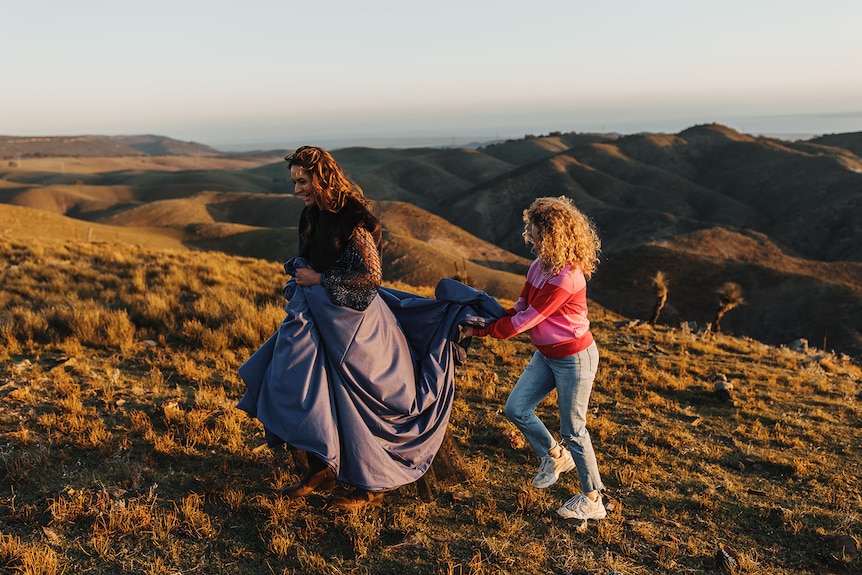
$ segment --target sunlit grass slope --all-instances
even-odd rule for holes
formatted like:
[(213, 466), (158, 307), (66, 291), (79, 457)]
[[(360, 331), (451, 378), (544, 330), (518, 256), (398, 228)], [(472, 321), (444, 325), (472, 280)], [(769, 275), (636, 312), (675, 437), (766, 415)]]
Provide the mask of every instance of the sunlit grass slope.
[[(105, 242), (55, 242), (3, 233), (0, 241), (0, 572), (25, 574), (95, 573), (368, 574), (479, 574), (714, 573), (717, 544), (733, 547), (746, 574), (859, 573), (862, 567), (856, 542), (862, 533), (860, 368), (838, 357), (771, 347), (752, 341), (628, 322), (594, 305), (591, 319), (603, 358), (591, 403), (589, 424), (607, 487), (608, 519), (582, 529), (557, 517), (554, 510), (579, 488), (573, 472), (544, 492), (529, 485), (539, 463), (501, 412), (506, 398), (532, 351), (527, 339), (474, 341), (467, 363), (457, 368), (457, 395), (449, 429), (458, 473), (440, 477), (433, 500), (422, 499), (414, 485), (389, 494), (381, 508), (353, 514), (334, 513), (321, 496), (290, 502), (277, 494), (303, 472), (302, 461), (289, 451), (269, 451), (259, 425), (234, 408), (244, 389), (236, 368), (272, 333), (283, 317), (281, 266), (263, 260)], [(734, 384), (735, 407), (719, 401), (713, 391), (713, 377), (721, 372)], [(541, 416), (555, 428), (555, 396), (539, 407)]]

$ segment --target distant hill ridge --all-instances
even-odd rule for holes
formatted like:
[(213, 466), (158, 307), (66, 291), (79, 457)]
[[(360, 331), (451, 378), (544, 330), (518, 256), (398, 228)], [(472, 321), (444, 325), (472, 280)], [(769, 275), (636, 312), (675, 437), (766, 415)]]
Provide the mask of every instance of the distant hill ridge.
[[(440, 276), (459, 276), (499, 297), (516, 298), (525, 268), (532, 256), (521, 238), (523, 209), (537, 196), (570, 196), (598, 225), (603, 242), (602, 262), (590, 285), (590, 298), (612, 311), (631, 318), (649, 318), (655, 302), (650, 279), (662, 270), (669, 285), (668, 303), (658, 321), (672, 325), (693, 321), (701, 325), (712, 321), (717, 303), (716, 289), (726, 281), (740, 284), (747, 304), (725, 315), (721, 329), (777, 345), (801, 338), (842, 351), (862, 353), (862, 159), (856, 154), (862, 133), (842, 134), (797, 142), (747, 135), (717, 124), (703, 124), (672, 134), (605, 135), (556, 132), (472, 148), (379, 149), (355, 147), (333, 150), (335, 157), (372, 200), (384, 227), (384, 273), (388, 280), (432, 286)], [(0, 163), (0, 202), (51, 212), (78, 220), (167, 236), (189, 247), (280, 261), (295, 252), (295, 226), (303, 203), (294, 195), (280, 151), (266, 156), (208, 155), (145, 155), (139, 148), (157, 151), (164, 145), (156, 136), (124, 137), (140, 154), (128, 159), (53, 159), (43, 156)]]
[(186, 142), (154, 135), (116, 136), (85, 136), (47, 137), (26, 137), (0, 136), (0, 159), (12, 159), (42, 157), (116, 157), (146, 155), (153, 156), (182, 155), (187, 156), (214, 156), (223, 154), (214, 148), (194, 142)]

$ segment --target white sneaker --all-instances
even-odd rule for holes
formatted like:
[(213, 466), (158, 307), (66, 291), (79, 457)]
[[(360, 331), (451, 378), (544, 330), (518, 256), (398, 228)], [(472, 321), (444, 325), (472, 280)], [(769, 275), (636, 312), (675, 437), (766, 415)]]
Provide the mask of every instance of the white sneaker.
[(558, 515), (568, 519), (577, 519), (585, 521), (589, 519), (599, 520), (606, 517), (607, 512), (600, 495), (597, 501), (593, 502), (583, 494), (578, 494), (570, 499), (561, 507), (557, 511)]
[(575, 463), (568, 449), (563, 447), (561, 457), (555, 458), (549, 454), (542, 457), (539, 471), (533, 480), (534, 487), (541, 489), (549, 487), (557, 481), (561, 473), (569, 471), (575, 468)]

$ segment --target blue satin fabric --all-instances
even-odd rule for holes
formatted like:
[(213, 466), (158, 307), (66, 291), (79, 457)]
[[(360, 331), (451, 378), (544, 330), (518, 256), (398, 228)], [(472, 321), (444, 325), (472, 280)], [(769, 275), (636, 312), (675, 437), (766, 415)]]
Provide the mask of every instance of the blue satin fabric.
[(323, 286), (286, 286), (285, 293), (290, 295), (285, 318), (276, 333), (238, 369), (248, 389), (237, 407), (259, 420), (270, 435), (294, 447), (316, 454), (336, 472), (339, 481), (371, 491), (386, 491), (416, 481), (428, 470), (445, 434), (454, 395), (454, 366), (465, 353), (457, 341), (458, 325), (475, 321), (474, 315), (489, 322), (505, 314), (498, 302), (485, 293), (445, 277), (439, 282), (433, 299), (383, 287), (364, 312), (332, 304)]

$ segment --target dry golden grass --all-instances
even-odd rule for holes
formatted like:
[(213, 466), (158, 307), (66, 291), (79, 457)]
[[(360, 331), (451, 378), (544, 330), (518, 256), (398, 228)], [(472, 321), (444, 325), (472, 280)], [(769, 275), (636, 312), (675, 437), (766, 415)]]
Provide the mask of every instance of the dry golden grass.
[(138, 245), (154, 249), (184, 249), (183, 239), (185, 235), (181, 231), (165, 228), (119, 227), (83, 221), (65, 217), (56, 213), (12, 205), (0, 204), (0, 233), (30, 243), (33, 249), (39, 251), (39, 242), (53, 242), (54, 238), (60, 237), (80, 242), (121, 242), (131, 245)]
[[(281, 267), (264, 261), (185, 251), (157, 251), (113, 244), (26, 242), (0, 236), (0, 571), (19, 574), (102, 573), (367, 574), (406, 573), (483, 574), (518, 573), (600, 574), (713, 573), (718, 542), (736, 548), (744, 574), (857, 573), (862, 571), (857, 542), (862, 532), (862, 431), (862, 370), (842, 357), (795, 352), (746, 339), (614, 321), (618, 319), (596, 306), (592, 318), (602, 357), (589, 420), (612, 510), (606, 520), (581, 527), (557, 518), (554, 510), (578, 489), (575, 474), (565, 474), (555, 486), (540, 492), (529, 485), (539, 462), (502, 414), (505, 398), (533, 350), (526, 339), (475, 341), (468, 362), (457, 369), (457, 395), (449, 428), (466, 474), (438, 481), (436, 498), (424, 501), (412, 485), (388, 495), (381, 509), (339, 515), (328, 508), (322, 495), (290, 502), (277, 494), (303, 472), (303, 461), (288, 450), (269, 451), (259, 426), (234, 407), (244, 390), (236, 368), (272, 333), (282, 318)], [(721, 371), (734, 383), (735, 407), (717, 401), (711, 377)], [(556, 419), (554, 395), (538, 411), (553, 430)], [(429, 295), (428, 288), (395, 287)]]

